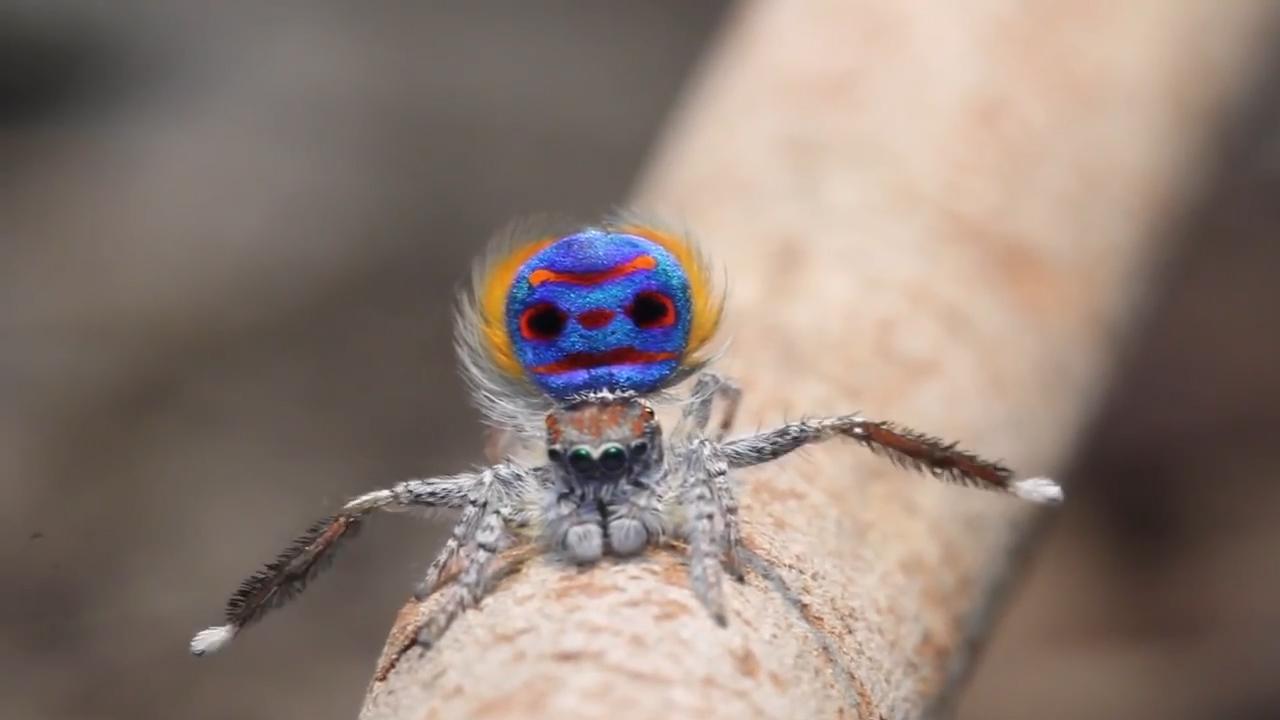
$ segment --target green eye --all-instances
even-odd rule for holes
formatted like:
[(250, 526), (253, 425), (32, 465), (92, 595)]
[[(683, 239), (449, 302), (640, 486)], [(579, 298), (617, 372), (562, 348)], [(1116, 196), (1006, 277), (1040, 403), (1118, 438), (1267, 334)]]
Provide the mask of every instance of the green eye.
[(596, 468), (596, 462), (590, 450), (582, 445), (573, 449), (569, 454), (569, 465), (576, 473), (583, 474), (591, 474)]
[(627, 463), (627, 453), (623, 447), (615, 444), (605, 447), (600, 454), (599, 462), (603, 470), (610, 473), (614, 473), (619, 471), (626, 467)]

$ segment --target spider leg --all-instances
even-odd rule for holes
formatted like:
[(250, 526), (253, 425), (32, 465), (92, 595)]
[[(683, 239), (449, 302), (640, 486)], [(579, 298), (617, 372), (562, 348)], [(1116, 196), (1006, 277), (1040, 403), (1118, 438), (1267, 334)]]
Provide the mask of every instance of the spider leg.
[(503, 509), (499, 507), (491, 507), (484, 502), (483, 515), (478, 524), (473, 543), (466, 554), (466, 563), (443, 603), (425, 622), (417, 636), (417, 643), (427, 648), (434, 646), (458, 617), (467, 610), (475, 606), (488, 590), (495, 576), (494, 559), (501, 549), (501, 544), (507, 535)]
[[(451, 534), (428, 568), (423, 579), (415, 588), (414, 595), (415, 600), (423, 600), (439, 588), (441, 575), (459, 555), (475, 538), (486, 504), (496, 497), (509, 503), (531, 491), (541, 482), (536, 478), (537, 470), (529, 470), (513, 465), (497, 465), (481, 472), (478, 480), (471, 485), (466, 496), (466, 505), (452, 529)], [(514, 511), (506, 511), (507, 521), (517, 526), (527, 525), (527, 520)]]
[(726, 465), (724, 472), (711, 475), (711, 481), (716, 501), (723, 518), (724, 528), (724, 561), (726, 570), (738, 583), (746, 580), (740, 555), (741, 535), (739, 520), (739, 507), (735, 492), (730, 483)]
[(717, 441), (723, 440), (735, 421), (742, 395), (742, 389), (733, 381), (711, 371), (699, 374), (675, 432), (678, 437), (699, 436), (704, 435), (708, 426), (716, 399), (723, 399), (724, 407), (720, 421), (711, 437)]
[(337, 548), (356, 533), (368, 515), (378, 510), (395, 511), (428, 508), (458, 508), (466, 504), (474, 489), (493, 469), (480, 472), (405, 481), (388, 488), (367, 493), (348, 501), (339, 512), (315, 523), (260, 570), (244, 580), (228, 601), (225, 610), (225, 624), (204, 629), (191, 640), (190, 651), (198, 656), (216, 652), (226, 645), (246, 626), (260, 619), (271, 610), (282, 606), (301, 593), (310, 581), (330, 563)]
[(750, 467), (779, 458), (803, 446), (837, 437), (848, 437), (903, 468), (928, 473), (942, 481), (1013, 494), (1027, 500), (1043, 503), (1060, 503), (1063, 496), (1060, 486), (1051, 479), (1042, 477), (1016, 479), (1011, 469), (998, 462), (987, 460), (940, 439), (884, 421), (875, 421), (854, 414), (790, 423), (769, 431), (723, 443), (719, 446), (731, 468)]
[(686, 468), (684, 491), (679, 494), (687, 504), (685, 535), (688, 539), (690, 555), (690, 582), (696, 595), (719, 625), (726, 624), (722, 582), (723, 570), (740, 582), (744, 577), (740, 553), (741, 537), (738, 521), (736, 497), (728, 477), (729, 466), (716, 446), (708, 441), (701, 441), (691, 448)]
[(690, 556), (689, 565), (690, 581), (693, 591), (718, 625), (725, 626), (727, 622), (723, 593), (721, 554), (725, 541), (721, 519), (711, 485), (705, 478), (692, 484), (688, 491), (689, 517), (686, 530)]

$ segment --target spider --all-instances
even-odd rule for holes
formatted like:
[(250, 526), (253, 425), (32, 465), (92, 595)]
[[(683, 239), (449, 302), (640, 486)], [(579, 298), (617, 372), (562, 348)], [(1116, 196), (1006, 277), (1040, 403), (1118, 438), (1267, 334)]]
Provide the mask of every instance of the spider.
[[(446, 569), (457, 568), (444, 600), (420, 628), (417, 641), (433, 646), (462, 612), (477, 605), (494, 582), (496, 554), (516, 542), (532, 542), (571, 565), (591, 565), (606, 555), (633, 556), (675, 538), (687, 544), (691, 590), (718, 625), (728, 622), (722, 590), (724, 574), (742, 580), (738, 507), (731, 472), (776, 460), (808, 444), (845, 437), (905, 468), (925, 472), (945, 481), (1005, 492), (1039, 503), (1060, 502), (1062, 490), (1049, 478), (1015, 479), (1012, 470), (931, 436), (856, 414), (802, 420), (744, 437), (727, 439), (742, 393), (737, 385), (707, 370), (707, 349), (720, 321), (722, 302), (711, 281), (708, 263), (687, 238), (622, 216), (583, 228), (516, 226), (504, 233), (475, 271), (472, 290), (462, 296), (454, 334), (462, 366), (478, 404), (492, 426), (516, 441), (541, 438), (545, 461), (535, 465), (510, 459), (472, 472), (406, 481), (361, 495), (310, 528), (265, 567), (245, 580), (227, 603), (224, 624), (200, 631), (189, 646), (195, 656), (219, 650), (246, 626), (297, 595), (373, 512), (444, 508), (462, 511), (448, 539), (414, 593), (420, 600), (441, 588)], [(673, 399), (672, 387), (689, 379), (694, 385), (669, 436), (656, 418), (655, 404)], [(718, 423), (710, 423), (716, 403), (723, 404)]]

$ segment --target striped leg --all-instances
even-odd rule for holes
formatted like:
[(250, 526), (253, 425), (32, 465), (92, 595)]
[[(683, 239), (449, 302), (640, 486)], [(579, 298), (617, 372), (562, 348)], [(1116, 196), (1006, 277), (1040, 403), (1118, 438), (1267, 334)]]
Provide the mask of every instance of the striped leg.
[(438, 589), (442, 575), (477, 534), (486, 507), (493, 507), (496, 512), (504, 513), (508, 522), (521, 527), (529, 521), (523, 514), (522, 504), (518, 499), (536, 492), (543, 481), (539, 477), (539, 469), (527, 469), (517, 466), (504, 464), (491, 467), (481, 472), (477, 480), (470, 485), (466, 497), (466, 505), (452, 529), (450, 537), (429, 566), (423, 580), (417, 586), (414, 593), (415, 600), (423, 600)]
[(739, 522), (739, 507), (735, 492), (730, 483), (727, 464), (722, 458), (718, 458), (709, 467), (708, 471), (718, 507), (723, 516), (724, 530), (724, 559), (726, 571), (736, 580), (740, 582), (745, 579), (740, 553), (741, 533)]
[(457, 557), (461, 549), (467, 545), (476, 533), (495, 476), (494, 468), (483, 470), (477, 481), (470, 486), (467, 495), (467, 503), (452, 529), (450, 536), (429, 566), (422, 581), (415, 588), (414, 597), (418, 600), (425, 599), (438, 588), (442, 574)]
[(450, 588), (447, 597), (440, 608), (427, 618), (417, 637), (417, 643), (427, 648), (434, 646), (458, 617), (467, 610), (475, 606), (489, 589), (494, 573), (493, 562), (506, 536), (506, 530), (502, 510), (482, 504), (482, 515), (475, 533), (474, 542), (466, 554), (466, 564), (456, 581)]
[(743, 580), (742, 564), (739, 556), (740, 536), (737, 515), (737, 502), (727, 476), (728, 466), (710, 441), (702, 441), (690, 448), (686, 470), (683, 500), (687, 505), (685, 534), (690, 546), (690, 579), (694, 592), (718, 624), (726, 624), (722, 576), (725, 569), (736, 579)]
[(712, 490), (707, 482), (699, 482), (691, 489), (689, 495), (689, 519), (687, 532), (690, 556), (690, 581), (695, 594), (716, 623), (723, 626), (727, 623), (723, 594), (722, 572), (719, 556), (719, 549), (723, 543), (723, 536), (716, 523), (716, 510)]

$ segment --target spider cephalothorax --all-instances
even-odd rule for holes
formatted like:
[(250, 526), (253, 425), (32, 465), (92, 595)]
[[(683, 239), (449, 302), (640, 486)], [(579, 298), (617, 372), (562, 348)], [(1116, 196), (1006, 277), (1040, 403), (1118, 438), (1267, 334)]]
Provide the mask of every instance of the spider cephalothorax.
[(662, 432), (652, 405), (634, 396), (620, 396), (606, 399), (583, 399), (566, 407), (553, 410), (546, 417), (546, 446), (548, 462), (571, 483), (582, 487), (618, 482), (628, 477), (635, 483), (662, 465)]
[[(840, 437), (850, 439), (908, 469), (925, 471), (944, 481), (1004, 492), (1037, 502), (1059, 502), (1062, 490), (1048, 478), (1016, 479), (1011, 470), (934, 437), (855, 414), (799, 421), (728, 440), (740, 393), (736, 385), (704, 370), (703, 353), (720, 318), (719, 299), (710, 289), (705, 263), (687, 239), (632, 222), (612, 221), (582, 229), (531, 235), (527, 242), (506, 242), (483, 264), (459, 314), (457, 337), (463, 365), (482, 409), (500, 430), (525, 439), (542, 434), (544, 461), (530, 464), (511, 459), (478, 471), (404, 482), (351, 499), (338, 513), (319, 522), (238, 589), (226, 606), (226, 624), (202, 630), (190, 643), (197, 656), (219, 649), (250, 623), (297, 594), (371, 512), (450, 507), (461, 511), (451, 536), (427, 570), (417, 592), (421, 598), (440, 588), (446, 567), (459, 567), (442, 601), (417, 635), (420, 643), (432, 645), (460, 613), (478, 602), (493, 583), (495, 555), (504, 547), (530, 538), (551, 554), (575, 564), (590, 564), (607, 554), (632, 556), (674, 537), (687, 543), (691, 588), (717, 623), (728, 622), (721, 586), (724, 572), (740, 579), (738, 507), (730, 472), (773, 461), (809, 444)], [(698, 377), (672, 431), (664, 434), (651, 403), (692, 374)], [(718, 424), (710, 426), (713, 404), (723, 404)]]
[(611, 395), (589, 396), (549, 413), (546, 418), (548, 468), (553, 479), (553, 490), (548, 498), (544, 536), (546, 543), (577, 563), (592, 563), (607, 551), (620, 555), (633, 555), (666, 533), (661, 503), (665, 451), (662, 432), (651, 405), (632, 395)]

